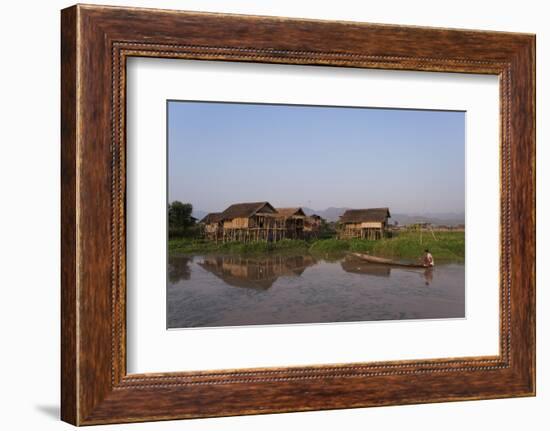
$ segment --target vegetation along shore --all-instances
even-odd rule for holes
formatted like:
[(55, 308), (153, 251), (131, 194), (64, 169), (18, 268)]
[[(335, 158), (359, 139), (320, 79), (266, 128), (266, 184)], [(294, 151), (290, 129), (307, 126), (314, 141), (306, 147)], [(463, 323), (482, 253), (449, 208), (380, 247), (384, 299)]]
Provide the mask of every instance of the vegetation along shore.
[(395, 224), (391, 226), (388, 221), (391, 216), (388, 208), (355, 209), (347, 210), (341, 215), (338, 222), (329, 222), (317, 216), (306, 216), (301, 208), (276, 208), (267, 202), (239, 203), (231, 205), (221, 213), (210, 213), (199, 221), (191, 216), (193, 205), (176, 201), (170, 204), (168, 213), (169, 229), (169, 254), (188, 254), (257, 255), (271, 253), (309, 254), (327, 258), (353, 252), (394, 259), (415, 260), (422, 256), (427, 247), (437, 261), (463, 261), (465, 253), (465, 230), (434, 229), (430, 226), (419, 223), (402, 227)]
[(173, 238), (168, 241), (169, 254), (245, 254), (250, 255), (268, 253), (284, 253), (288, 252), (307, 253), (318, 255), (352, 252), (368, 253), (375, 256), (400, 259), (418, 259), (423, 253), (424, 249), (429, 248), (436, 260), (463, 261), (465, 254), (465, 243), (464, 232), (437, 232), (433, 234), (425, 232), (400, 232), (392, 237), (375, 240), (361, 239), (350, 239), (346, 240), (333, 238), (327, 239), (300, 240), (286, 239), (275, 242), (260, 241), (243, 243), (239, 242), (215, 242), (189, 238)]

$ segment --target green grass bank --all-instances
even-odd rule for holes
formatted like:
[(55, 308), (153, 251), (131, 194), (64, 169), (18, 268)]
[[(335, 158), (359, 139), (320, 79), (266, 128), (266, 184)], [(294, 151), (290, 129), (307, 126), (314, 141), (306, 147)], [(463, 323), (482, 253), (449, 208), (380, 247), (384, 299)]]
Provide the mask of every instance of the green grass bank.
[(329, 239), (322, 239), (309, 241), (297, 240), (284, 240), (274, 243), (259, 242), (249, 243), (217, 243), (201, 240), (185, 238), (173, 239), (169, 241), (169, 253), (180, 254), (235, 254), (250, 255), (268, 253), (310, 253), (316, 255), (331, 255), (352, 252), (368, 253), (375, 256), (399, 259), (416, 259), (422, 256), (424, 249), (429, 248), (435, 260), (464, 261), (465, 251), (465, 239), (464, 232), (434, 232), (435, 237), (429, 232), (403, 232), (393, 237), (375, 241), (356, 239), (349, 240)]

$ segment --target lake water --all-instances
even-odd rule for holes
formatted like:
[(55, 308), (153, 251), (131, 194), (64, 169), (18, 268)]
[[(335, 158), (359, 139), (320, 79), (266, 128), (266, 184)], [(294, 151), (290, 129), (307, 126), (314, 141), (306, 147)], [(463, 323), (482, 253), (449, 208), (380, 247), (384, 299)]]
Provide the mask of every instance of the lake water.
[(276, 324), (344, 322), (465, 317), (465, 272), (463, 263), (438, 264), (434, 269), (413, 269), (374, 265), (350, 256), (317, 258), (310, 255), (245, 257), (239, 256), (169, 256), (167, 296), (167, 328), (209, 327)]

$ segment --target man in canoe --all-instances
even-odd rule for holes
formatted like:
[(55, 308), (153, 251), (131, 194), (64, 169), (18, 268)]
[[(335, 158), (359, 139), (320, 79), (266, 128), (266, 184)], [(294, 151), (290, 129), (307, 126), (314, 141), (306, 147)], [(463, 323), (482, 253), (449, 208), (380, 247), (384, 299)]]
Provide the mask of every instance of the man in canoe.
[(430, 249), (425, 249), (423, 258), (422, 259), (422, 263), (424, 267), (430, 268), (434, 266), (434, 260), (432, 255), (429, 250)]

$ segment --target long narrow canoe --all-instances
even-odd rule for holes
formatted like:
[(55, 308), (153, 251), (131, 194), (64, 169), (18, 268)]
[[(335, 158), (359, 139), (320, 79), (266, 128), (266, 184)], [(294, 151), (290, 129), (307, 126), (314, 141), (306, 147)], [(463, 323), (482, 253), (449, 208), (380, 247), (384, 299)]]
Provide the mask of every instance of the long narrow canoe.
[(403, 267), (418, 268), (429, 268), (421, 264), (408, 263), (404, 263), (395, 261), (388, 259), (372, 256), (366, 254), (356, 253), (352, 253), (352, 255), (357, 257), (362, 260), (373, 263), (387, 265)]

